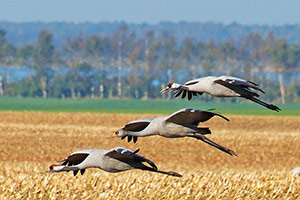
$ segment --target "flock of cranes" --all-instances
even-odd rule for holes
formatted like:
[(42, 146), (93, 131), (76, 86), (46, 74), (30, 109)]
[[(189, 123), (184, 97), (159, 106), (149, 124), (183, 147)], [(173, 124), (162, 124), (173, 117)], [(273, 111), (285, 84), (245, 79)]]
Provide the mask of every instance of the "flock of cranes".
[[(209, 127), (198, 127), (199, 124), (208, 120), (215, 116), (219, 117), (225, 120), (230, 121), (222, 115), (212, 112), (185, 108), (179, 110), (168, 116), (162, 116), (151, 118), (139, 119), (128, 122), (125, 126), (113, 133), (111, 137), (119, 137), (123, 139), (127, 138), (128, 142), (132, 141), (137, 143), (138, 137), (157, 135), (169, 138), (190, 137), (204, 142), (232, 156), (238, 155), (228, 148), (220, 145), (204, 136), (211, 133)], [(133, 169), (137, 169), (155, 172), (172, 176), (181, 177), (182, 175), (176, 172), (170, 171), (160, 171), (153, 162), (146, 158), (138, 154), (139, 149), (134, 151), (121, 147), (116, 147), (110, 150), (90, 149), (80, 150), (72, 153), (65, 159), (61, 161), (58, 165), (54, 164), (49, 167), (50, 172), (72, 171), (75, 177), (79, 171), (83, 175), (86, 168), (99, 168), (105, 171), (114, 173)], [(217, 77), (213, 76), (209, 76), (188, 81), (184, 84), (173, 83), (169, 83), (166, 88), (161, 90), (161, 94), (168, 92), (173, 91), (176, 97), (182, 94), (182, 98), (188, 97), (189, 101), (194, 96), (201, 95), (204, 93), (219, 97), (243, 97), (274, 111), (280, 111), (281, 109), (275, 105), (266, 103), (258, 99), (259, 94), (254, 91), (264, 92), (256, 83), (238, 78), (229, 76), (223, 76)]]

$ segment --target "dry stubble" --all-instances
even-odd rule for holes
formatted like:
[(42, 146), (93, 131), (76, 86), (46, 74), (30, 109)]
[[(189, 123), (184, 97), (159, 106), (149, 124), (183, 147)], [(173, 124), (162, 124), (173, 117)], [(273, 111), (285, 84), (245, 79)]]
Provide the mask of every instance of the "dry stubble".
[[(300, 164), (300, 117), (242, 116), (229, 116), (230, 123), (216, 117), (200, 126), (209, 126), (213, 133), (208, 137), (220, 144), (229, 147), (237, 153), (239, 157), (232, 157), (201, 142), (190, 138), (168, 139), (156, 136), (145, 138), (140, 138), (136, 144), (109, 138), (111, 133), (133, 119), (156, 116), (152, 114), (102, 114), (80, 113), (50, 113), (28, 112), (0, 112), (0, 160), (1, 164), (0, 177), (0, 199), (67, 199), (71, 198), (80, 199), (219, 199), (296, 199), (300, 194), (300, 177), (290, 177), (290, 170), (295, 166)], [(140, 148), (140, 154), (154, 161), (160, 169), (176, 171), (183, 174), (184, 178), (177, 178), (136, 170), (114, 174), (107, 173), (96, 169), (90, 169), (82, 176), (73, 177), (72, 173), (60, 173), (54, 174), (44, 173), (48, 166), (58, 160), (62, 159), (75, 150), (87, 148), (99, 148), (108, 149), (117, 146), (123, 146), (133, 150)]]

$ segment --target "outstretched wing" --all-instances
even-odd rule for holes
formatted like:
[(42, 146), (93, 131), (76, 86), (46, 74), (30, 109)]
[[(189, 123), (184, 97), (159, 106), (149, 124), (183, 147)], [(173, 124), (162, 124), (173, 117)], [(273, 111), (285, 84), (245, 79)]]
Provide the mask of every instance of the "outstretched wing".
[(214, 82), (222, 85), (231, 89), (233, 89), (234, 86), (239, 86), (247, 89), (250, 88), (257, 90), (263, 93), (266, 93), (263, 90), (258, 87), (259, 85), (253, 82), (241, 79), (235, 77), (227, 76), (219, 76)]
[(120, 161), (130, 164), (132, 164), (132, 162), (145, 162), (149, 164), (154, 170), (157, 170), (157, 168), (155, 164), (151, 161), (137, 154), (137, 153), (139, 150), (134, 151), (134, 152), (128, 149), (121, 147), (117, 147), (108, 151), (105, 155)]
[(62, 165), (71, 166), (77, 165), (81, 163), (87, 158), (89, 154), (87, 153), (75, 153), (73, 154), (72, 154), (62, 161), (63, 162)]
[(122, 129), (127, 131), (131, 131), (136, 132), (144, 130), (150, 123), (153, 119), (154, 118), (144, 118), (146, 119), (141, 119), (128, 122)]
[(228, 119), (222, 115), (215, 113), (207, 111), (196, 110), (194, 109), (184, 108), (170, 115), (166, 120), (167, 122), (171, 122), (177, 124), (192, 124), (196, 126), (198, 126), (199, 123), (204, 122), (208, 120), (214, 116), (218, 116), (228, 121), (230, 120)]

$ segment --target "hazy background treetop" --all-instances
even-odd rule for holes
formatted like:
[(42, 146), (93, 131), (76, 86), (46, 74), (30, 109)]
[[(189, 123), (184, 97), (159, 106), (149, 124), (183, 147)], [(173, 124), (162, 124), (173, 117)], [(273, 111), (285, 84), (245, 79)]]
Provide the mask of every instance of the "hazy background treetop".
[[(177, 44), (181, 43), (187, 36), (206, 43), (212, 39), (217, 43), (223, 42), (229, 40), (237, 42), (250, 33), (257, 33), (266, 38), (269, 32), (273, 33), (274, 38), (283, 38), (290, 44), (300, 44), (300, 27), (298, 24), (292, 25), (279, 25), (275, 26), (265, 25), (244, 25), (233, 23), (226, 25), (219, 23), (208, 22), (204, 23), (196, 22), (184, 22), (184, 21), (176, 23), (167, 21), (165, 22), (161, 22), (155, 25), (147, 24), (148, 23), (138, 24), (126, 23), (128, 28), (128, 32), (134, 31), (137, 38), (142, 38), (148, 30), (152, 30), (157, 35), (165, 31), (176, 38)], [(15, 46), (21, 46), (27, 43), (32, 44), (36, 43), (40, 31), (47, 30), (53, 33), (53, 42), (56, 47), (61, 47), (65, 41), (66, 38), (73, 38), (79, 35), (85, 37), (89, 35), (94, 35), (109, 36), (118, 30), (118, 28), (126, 22), (108, 22), (92, 23), (88, 22), (82, 23), (56, 22), (47, 23), (43, 22), (29, 22), (19, 23), (0, 21), (0, 28), (4, 30), (7, 34), (7, 39)]]

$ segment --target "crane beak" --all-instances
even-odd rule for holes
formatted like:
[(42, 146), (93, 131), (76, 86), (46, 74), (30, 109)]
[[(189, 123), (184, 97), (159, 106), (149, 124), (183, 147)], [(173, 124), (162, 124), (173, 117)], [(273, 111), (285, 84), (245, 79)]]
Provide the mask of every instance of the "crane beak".
[(116, 137), (116, 133), (112, 133), (110, 137), (111, 138), (115, 138)]
[(163, 89), (159, 92), (162, 94), (164, 94), (170, 91), (172, 89), (169, 87), (167, 87)]
[(41, 173), (49, 173), (53, 172), (49, 169), (46, 169), (40, 172)]

